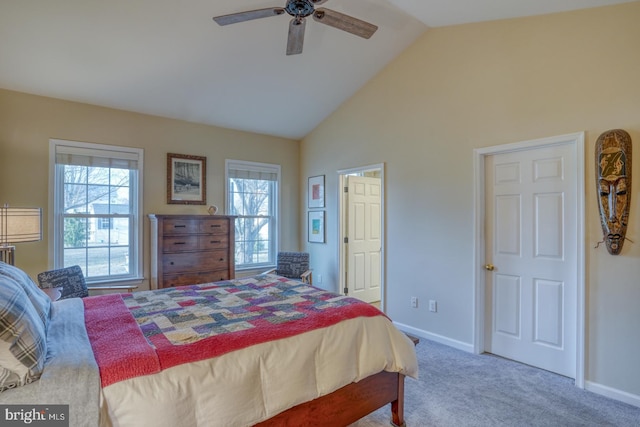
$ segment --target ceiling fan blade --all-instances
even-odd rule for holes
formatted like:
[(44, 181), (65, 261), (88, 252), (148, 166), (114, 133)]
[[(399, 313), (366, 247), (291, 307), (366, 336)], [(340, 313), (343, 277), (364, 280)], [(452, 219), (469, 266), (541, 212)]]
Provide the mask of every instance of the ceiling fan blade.
[(271, 7), (273, 8), (268, 8), (248, 11), (225, 15), (214, 17), (213, 16), (213, 20), (221, 26), (257, 19), (273, 16), (281, 15), (285, 13), (285, 10), (282, 8), (275, 8)]
[(377, 26), (367, 22), (333, 10), (324, 8), (319, 8), (314, 12), (313, 17), (316, 21), (342, 30), (367, 39), (371, 37), (378, 28)]
[(288, 34), (287, 50), (286, 53), (288, 55), (293, 55), (302, 53), (304, 40), (306, 22), (306, 18), (293, 18), (290, 22)]

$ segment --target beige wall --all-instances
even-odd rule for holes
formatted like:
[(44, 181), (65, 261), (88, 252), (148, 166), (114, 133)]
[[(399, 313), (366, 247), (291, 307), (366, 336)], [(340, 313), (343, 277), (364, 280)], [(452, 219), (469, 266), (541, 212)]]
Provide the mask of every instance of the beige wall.
[[(144, 148), (144, 174), (143, 213), (189, 213), (206, 214), (206, 206), (166, 205), (166, 152), (207, 156), (207, 203), (217, 205), (223, 214), (225, 201), (224, 188), (225, 158), (278, 164), (282, 165), (282, 182), (280, 247), (295, 249), (298, 247), (299, 142), (295, 141), (144, 115), (3, 90), (0, 90), (0, 203), (8, 203), (13, 206), (41, 206), (48, 214), (49, 138)], [(17, 244), (16, 264), (33, 276), (49, 267), (47, 230), (45, 221), (45, 239), (41, 242)], [(144, 233), (145, 277), (149, 278), (149, 222), (145, 219)], [(142, 288), (148, 287), (147, 280)]]
[[(337, 290), (337, 170), (385, 162), (386, 230), (386, 274), (388, 314), (396, 321), (463, 347), (473, 344), (474, 300), (473, 149), (582, 131), (586, 131), (586, 322), (587, 326), (586, 377), (588, 384), (603, 385), (632, 396), (640, 403), (640, 370), (637, 363), (640, 352), (640, 237), (640, 166), (638, 150), (633, 154), (636, 170), (633, 180), (632, 207), (627, 237), (637, 243), (626, 242), (621, 256), (610, 256), (604, 246), (593, 248), (602, 238), (595, 196), (593, 155), (595, 141), (602, 132), (617, 127), (628, 131), (637, 145), (640, 139), (640, 2), (618, 6), (527, 18), (431, 29), (303, 141), (301, 178), (326, 173), (327, 214), (327, 245), (307, 244), (313, 258), (314, 276), (324, 274), (326, 287)], [(427, 312), (427, 299), (438, 300), (438, 313)], [(419, 309), (410, 309), (410, 296), (417, 296), (421, 302)]]

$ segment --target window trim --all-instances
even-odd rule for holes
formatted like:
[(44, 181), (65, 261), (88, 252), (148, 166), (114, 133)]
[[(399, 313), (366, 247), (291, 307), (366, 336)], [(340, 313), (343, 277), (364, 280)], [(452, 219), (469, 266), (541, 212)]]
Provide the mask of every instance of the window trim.
[(281, 211), (281, 202), (280, 198), (281, 190), (281, 181), (282, 177), (281, 170), (281, 165), (276, 164), (237, 160), (225, 159), (225, 213), (230, 216), (230, 201), (229, 170), (234, 168), (239, 169), (258, 172), (267, 172), (276, 174), (275, 194), (275, 204), (274, 208), (275, 212), (273, 224), (273, 233), (272, 231), (273, 240), (272, 245), (273, 249), (273, 261), (269, 263), (256, 264), (241, 266), (236, 265), (236, 271), (244, 271), (268, 269), (276, 266), (276, 258), (279, 247), (279, 239), (280, 231), (279, 227)]
[(48, 243), (48, 269), (62, 268), (60, 251), (63, 246), (63, 228), (59, 226), (62, 217), (58, 214), (61, 208), (60, 204), (61, 200), (55, 198), (56, 188), (61, 184), (57, 181), (56, 172), (56, 154), (57, 148), (62, 146), (71, 147), (78, 150), (100, 150), (137, 156), (138, 168), (138, 177), (134, 197), (137, 204), (135, 211), (136, 220), (132, 224), (133, 230), (131, 234), (136, 237), (136, 242), (131, 248), (132, 253), (136, 254), (136, 261), (134, 265), (136, 271), (132, 272), (132, 276), (120, 279), (92, 280), (88, 277), (86, 282), (94, 288), (107, 287), (112, 284), (127, 285), (139, 285), (144, 280), (143, 257), (144, 243), (143, 239), (144, 217), (143, 213), (144, 163), (144, 149), (128, 147), (55, 139), (49, 139), (49, 185), (48, 208), (50, 213), (47, 217)]

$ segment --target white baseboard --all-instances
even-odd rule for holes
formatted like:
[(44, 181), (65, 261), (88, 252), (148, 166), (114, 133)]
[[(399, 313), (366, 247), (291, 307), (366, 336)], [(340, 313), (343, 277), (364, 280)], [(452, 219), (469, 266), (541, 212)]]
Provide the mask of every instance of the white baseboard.
[(640, 396), (636, 395), (616, 389), (596, 383), (588, 381), (585, 381), (585, 389), (594, 393), (616, 400), (638, 407), (640, 407)]
[(466, 343), (448, 338), (437, 334), (435, 334), (397, 322), (393, 322), (396, 327), (401, 330), (412, 335), (423, 338), (458, 349), (464, 351), (468, 352), (473, 353), (473, 344)]

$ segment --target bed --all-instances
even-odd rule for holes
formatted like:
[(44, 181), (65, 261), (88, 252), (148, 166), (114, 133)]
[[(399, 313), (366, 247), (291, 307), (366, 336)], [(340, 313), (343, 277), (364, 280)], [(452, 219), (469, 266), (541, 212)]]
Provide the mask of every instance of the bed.
[(390, 403), (392, 424), (403, 425), (404, 376), (417, 377), (417, 363), (412, 341), (397, 329), (385, 315), (370, 305), (278, 276), (269, 274), (234, 280), (157, 290), (49, 302), (24, 273), (5, 264), (0, 266), (1, 296), (5, 301), (21, 298), (35, 336), (44, 331), (44, 338), (31, 347), (45, 353), (45, 357), (31, 357), (29, 369), (20, 368), (7, 354), (6, 340), (0, 350), (0, 388), (0, 403), (42, 404), (69, 404), (70, 425), (129, 426), (155, 426), (348, 425), (380, 407)]

